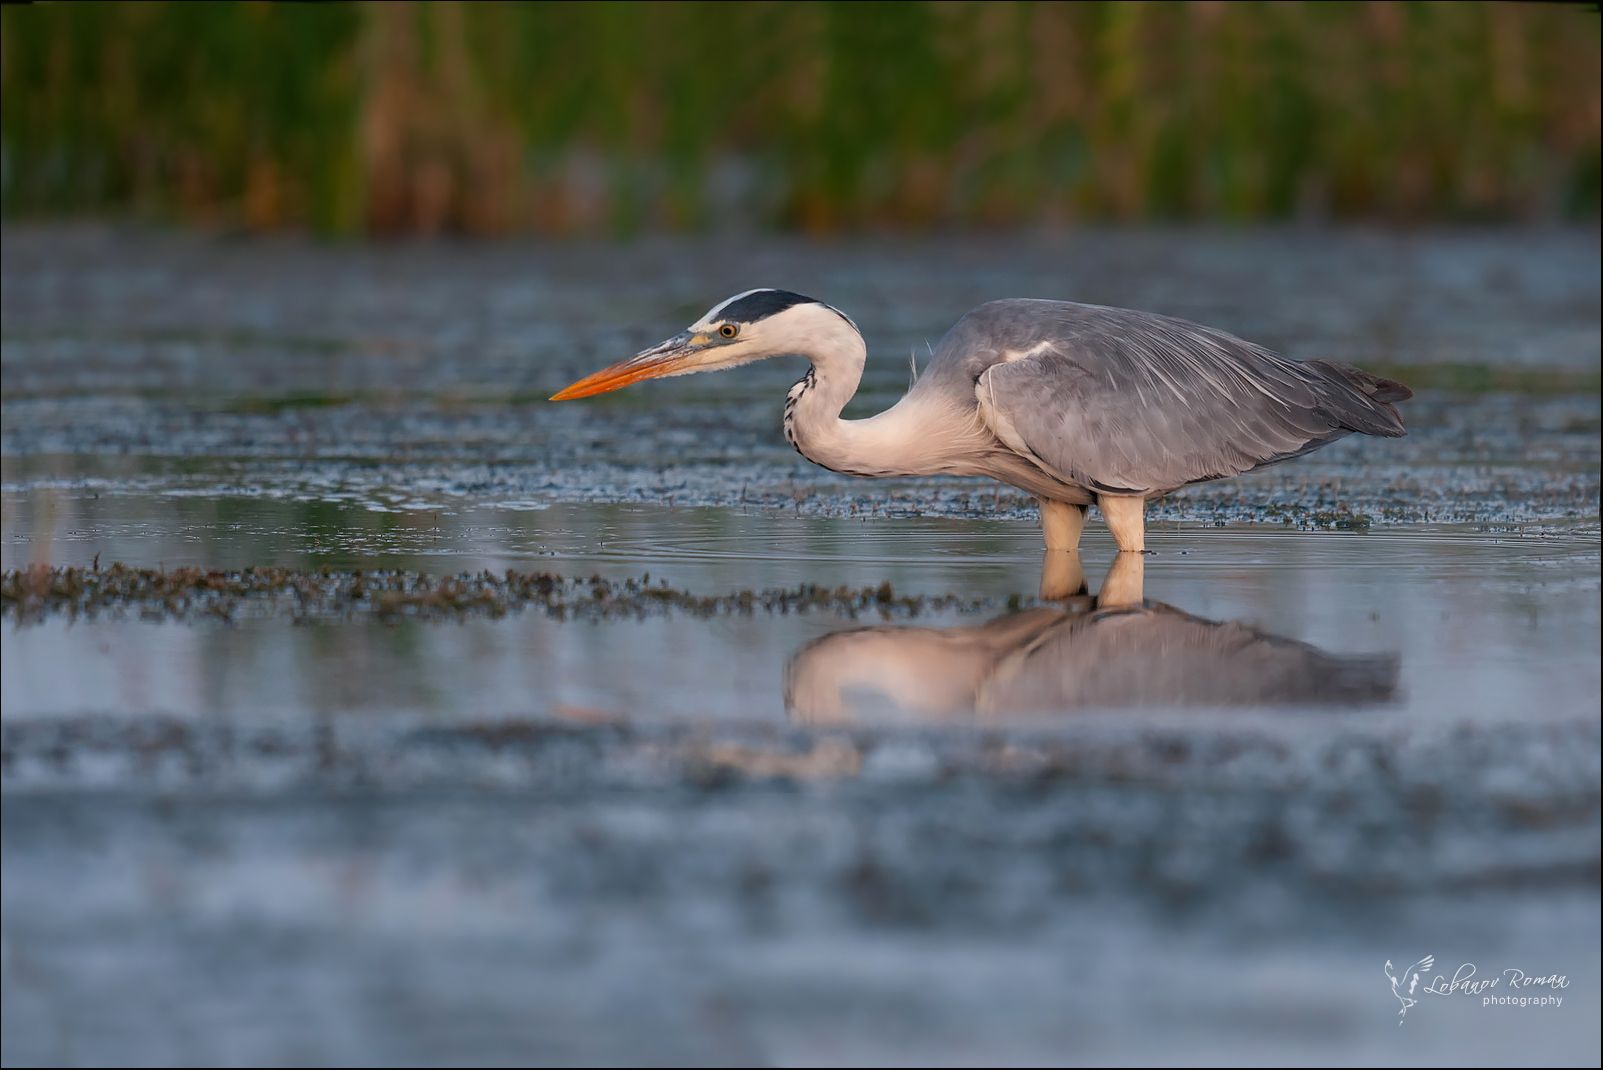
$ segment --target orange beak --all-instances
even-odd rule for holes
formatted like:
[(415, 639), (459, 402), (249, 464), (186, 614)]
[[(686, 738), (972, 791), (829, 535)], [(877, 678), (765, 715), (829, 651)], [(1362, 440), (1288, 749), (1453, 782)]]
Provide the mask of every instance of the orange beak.
[(550, 401), (563, 401), (596, 395), (617, 390), (639, 381), (677, 374), (688, 370), (697, 351), (691, 345), (689, 332), (674, 337), (633, 357), (602, 369), (573, 383), (550, 397)]

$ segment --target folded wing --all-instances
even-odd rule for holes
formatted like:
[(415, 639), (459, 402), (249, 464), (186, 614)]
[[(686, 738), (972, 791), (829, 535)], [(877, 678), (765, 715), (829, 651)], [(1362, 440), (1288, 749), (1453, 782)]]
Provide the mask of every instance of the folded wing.
[(1149, 494), (1239, 473), (1301, 455), (1351, 432), (1397, 438), (1406, 432), (1392, 403), (1411, 396), (1406, 387), (1346, 365), (1317, 360), (1295, 361), (1218, 330), (1150, 313), (1056, 302), (1031, 302), (1038, 329), (979, 375), (975, 386), (982, 417), (1003, 442), (1066, 481), (1098, 491)]

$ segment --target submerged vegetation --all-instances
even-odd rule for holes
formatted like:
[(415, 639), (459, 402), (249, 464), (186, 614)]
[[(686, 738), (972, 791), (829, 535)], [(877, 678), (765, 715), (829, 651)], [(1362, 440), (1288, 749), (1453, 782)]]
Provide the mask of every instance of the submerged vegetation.
[(741, 224), (812, 229), (1165, 218), (1595, 218), (1599, 208), (1599, 34), (1596, 14), (1578, 4), (1382, 3), (411, 4), (81, 3), (8, 7), (1, 16), (0, 191), (8, 215), (105, 211), (244, 228), (308, 227), (327, 233), (599, 233)]
[(71, 618), (131, 614), (152, 620), (229, 621), (268, 614), (300, 621), (374, 619), (386, 621), (459, 619), (470, 615), (496, 617), (530, 608), (560, 619), (601, 619), (668, 614), (706, 617), (822, 611), (854, 618), (864, 613), (882, 619), (916, 616), (925, 611), (969, 611), (995, 607), (992, 601), (955, 596), (913, 596), (898, 594), (888, 581), (870, 588), (826, 587), (811, 584), (785, 589), (746, 590), (711, 597), (651, 582), (650, 575), (613, 582), (600, 576), (569, 578), (546, 572), (469, 573), (439, 576), (396, 570), (313, 570), (270, 567), (233, 570), (190, 568), (161, 569), (135, 568), (118, 563), (103, 568), (41, 567), (6, 570), (0, 577), (0, 617), (23, 623), (62, 613)]

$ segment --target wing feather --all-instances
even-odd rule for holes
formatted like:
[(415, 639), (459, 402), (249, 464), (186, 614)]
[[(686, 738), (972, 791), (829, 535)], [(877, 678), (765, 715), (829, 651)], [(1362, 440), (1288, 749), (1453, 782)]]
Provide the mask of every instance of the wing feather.
[(1149, 313), (1059, 302), (1013, 301), (990, 305), (991, 335), (1009, 335), (977, 376), (981, 413), (1000, 438), (1068, 482), (1105, 492), (1160, 493), (1194, 482), (1229, 476), (1300, 455), (1352, 432), (1396, 438), (1406, 432), (1391, 402), (1410, 396), (1406, 387), (1347, 366), (1325, 361), (1296, 361), (1215, 329)]

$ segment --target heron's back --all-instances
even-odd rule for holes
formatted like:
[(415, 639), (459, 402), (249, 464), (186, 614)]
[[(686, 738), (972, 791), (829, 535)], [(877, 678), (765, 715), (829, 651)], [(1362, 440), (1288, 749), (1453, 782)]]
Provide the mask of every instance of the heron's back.
[(1305, 453), (1350, 432), (1396, 438), (1405, 432), (1392, 402), (1412, 396), (1403, 385), (1337, 362), (1291, 359), (1214, 328), (1149, 312), (1050, 300), (1008, 299), (985, 303), (966, 315), (946, 333), (915, 389), (955, 396), (981, 394), (981, 412), (995, 422), (1001, 439), (1069, 483), (1115, 493), (1156, 493), (1199, 481), (1236, 474)]

